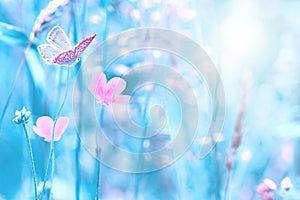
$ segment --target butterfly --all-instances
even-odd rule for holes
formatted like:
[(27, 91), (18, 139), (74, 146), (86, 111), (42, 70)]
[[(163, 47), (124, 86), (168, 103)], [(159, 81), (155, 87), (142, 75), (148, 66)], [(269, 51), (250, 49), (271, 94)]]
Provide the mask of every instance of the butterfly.
[(60, 26), (54, 26), (49, 32), (46, 38), (49, 44), (43, 44), (38, 46), (37, 48), (40, 55), (43, 60), (49, 65), (54, 64), (58, 65), (71, 66), (79, 62), (80, 60), (79, 56), (80, 57), (81, 55), (90, 44), (96, 36), (96, 34), (94, 34), (86, 38), (75, 45), (74, 50), (66, 34)]

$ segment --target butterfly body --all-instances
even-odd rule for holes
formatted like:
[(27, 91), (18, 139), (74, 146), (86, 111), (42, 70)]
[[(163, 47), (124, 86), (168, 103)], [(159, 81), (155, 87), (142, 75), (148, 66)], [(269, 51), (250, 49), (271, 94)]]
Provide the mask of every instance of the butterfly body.
[(96, 36), (96, 34), (93, 34), (93, 35), (86, 38), (80, 42), (73, 48), (72, 47), (68, 38), (62, 28), (58, 26), (54, 26), (49, 32), (47, 36), (47, 40), (50, 44), (43, 44), (38, 46), (38, 51), (44, 61), (48, 64), (52, 64), (68, 66), (72, 66), (77, 63), (79, 62), (80, 58), (81, 55), (90, 44)]

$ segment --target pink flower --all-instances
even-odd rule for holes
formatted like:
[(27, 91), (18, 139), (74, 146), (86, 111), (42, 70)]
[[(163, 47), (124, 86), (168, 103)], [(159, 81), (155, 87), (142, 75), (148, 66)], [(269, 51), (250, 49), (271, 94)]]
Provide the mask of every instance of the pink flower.
[(276, 199), (272, 196), (271, 192), (276, 190), (276, 184), (270, 179), (265, 179), (263, 183), (262, 183), (257, 187), (257, 191), (264, 200), (274, 200)]
[(130, 97), (127, 95), (120, 95), (123, 90), (124, 90), (126, 86), (126, 82), (121, 78), (117, 77), (115, 77), (111, 79), (107, 82), (107, 80), (106, 75), (102, 72), (100, 73), (98, 72), (93, 74), (91, 83), (88, 87), (89, 90), (94, 96), (98, 101), (97, 102), (99, 105), (104, 104), (108, 106), (115, 102), (120, 103), (128, 101)]
[(265, 183), (261, 183), (257, 188), (257, 192), (261, 194), (264, 193), (269, 192), (269, 188)]
[[(50, 117), (46, 116), (41, 116), (43, 117), (39, 117), (36, 122), (36, 126), (34, 126), (32, 127), (34, 132), (38, 135), (44, 138), (48, 142), (52, 140), (52, 134), (54, 123), (52, 119)], [(54, 141), (58, 141), (59, 140), (66, 129), (68, 125), (69, 121), (69, 118), (67, 117), (59, 117), (57, 120), (54, 133)]]

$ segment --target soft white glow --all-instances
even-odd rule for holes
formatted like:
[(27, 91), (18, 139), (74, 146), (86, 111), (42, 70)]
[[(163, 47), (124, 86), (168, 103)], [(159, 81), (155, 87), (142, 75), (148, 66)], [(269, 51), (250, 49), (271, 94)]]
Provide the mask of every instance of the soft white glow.
[(292, 183), (290, 178), (289, 177), (285, 177), (281, 182), (281, 188), (285, 190), (290, 190), (292, 187)]
[(213, 136), (214, 141), (217, 142), (221, 142), (225, 139), (224, 138), (222, 133), (215, 133)]
[(249, 53), (257, 51), (262, 43), (263, 38), (262, 37), (262, 27), (260, 23), (252, 20), (240, 19), (232, 17), (225, 20), (224, 21), (221, 26), (221, 29), (222, 39), (224, 43), (226, 51), (227, 50), (233, 51), (233, 53)]
[(150, 141), (149, 140), (145, 140), (143, 143), (143, 147), (147, 149), (148, 148), (150, 147)]
[(252, 155), (251, 151), (247, 150), (243, 151), (243, 152), (241, 156), (243, 161), (247, 161), (251, 160), (252, 156)]
[(153, 53), (152, 53), (155, 58), (159, 58), (161, 56), (161, 52), (156, 50), (154, 50)]
[(276, 186), (275, 182), (270, 179), (266, 178), (264, 181), (264, 182), (269, 188), (269, 189), (274, 191), (277, 190), (277, 186)]

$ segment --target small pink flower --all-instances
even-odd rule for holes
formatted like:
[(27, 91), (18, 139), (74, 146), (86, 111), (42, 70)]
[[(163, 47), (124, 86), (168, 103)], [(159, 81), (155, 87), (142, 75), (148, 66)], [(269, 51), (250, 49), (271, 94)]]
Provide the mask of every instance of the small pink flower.
[(104, 104), (108, 106), (115, 102), (120, 103), (128, 101), (130, 97), (127, 95), (120, 95), (123, 90), (124, 90), (126, 86), (126, 82), (121, 78), (117, 77), (115, 77), (111, 79), (107, 82), (107, 80), (106, 76), (103, 72), (99, 73), (99, 72), (93, 74), (91, 83), (88, 87), (89, 91), (91, 92), (98, 101), (97, 102), (99, 105)]
[(261, 194), (267, 192), (269, 192), (269, 188), (265, 183), (261, 183), (257, 188), (257, 192)]
[(277, 188), (276, 189), (276, 184), (270, 179), (265, 179), (263, 183), (262, 183), (257, 187), (257, 191), (264, 200), (275, 200), (275, 199), (271, 193), (271, 192), (276, 190)]
[[(54, 123), (52, 119), (50, 117), (46, 116), (41, 116), (43, 117), (39, 117), (36, 122), (36, 126), (34, 126), (32, 127), (34, 132), (41, 137), (42, 137), (48, 142), (52, 140), (52, 134)], [(69, 121), (69, 118), (67, 117), (59, 117), (57, 120), (54, 133), (54, 141), (58, 141), (59, 140), (66, 129), (68, 125)]]

